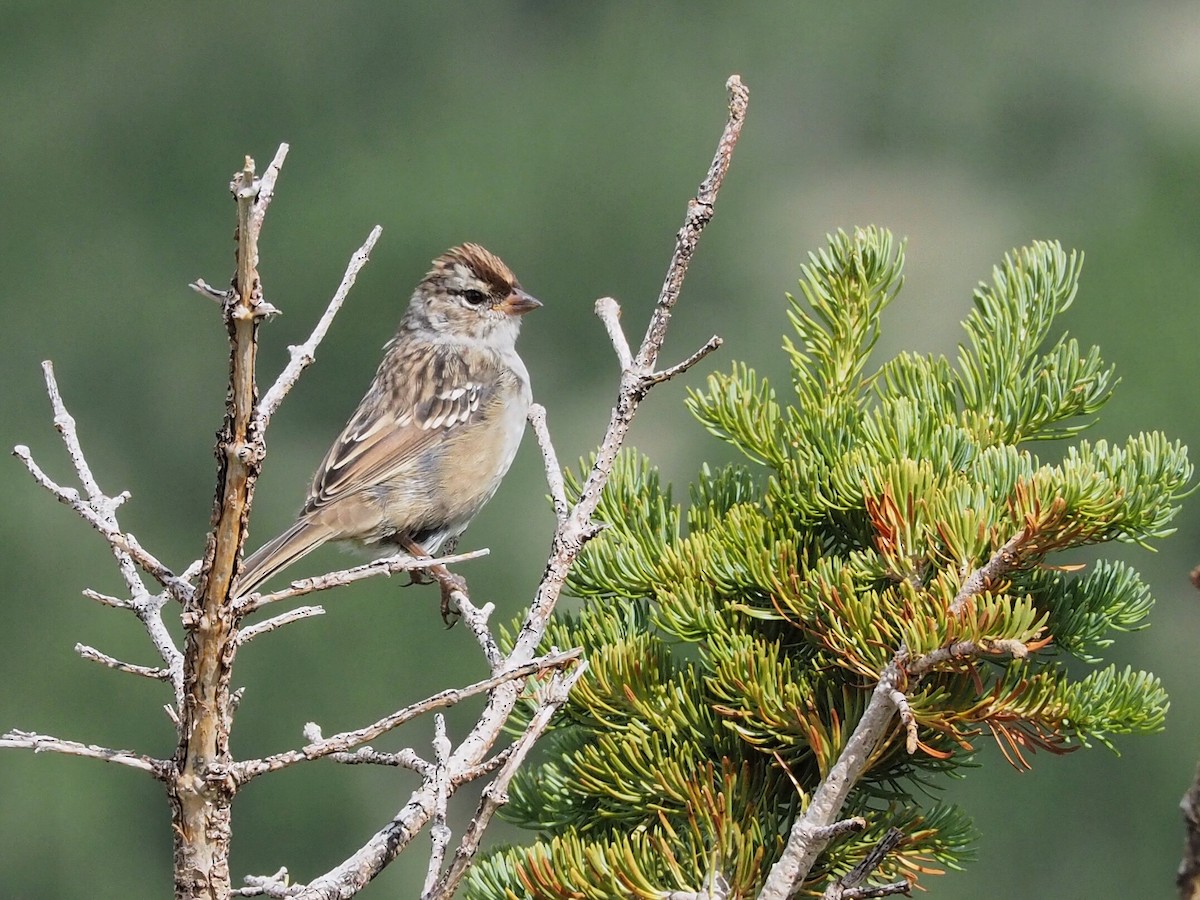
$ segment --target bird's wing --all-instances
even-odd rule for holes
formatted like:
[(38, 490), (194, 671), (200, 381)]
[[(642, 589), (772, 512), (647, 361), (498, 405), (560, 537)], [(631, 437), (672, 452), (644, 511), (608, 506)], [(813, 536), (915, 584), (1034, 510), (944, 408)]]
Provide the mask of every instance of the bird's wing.
[(406, 374), (404, 381), (379, 377), (318, 468), (311, 487), (304, 513), (311, 513), (352, 494), (404, 476), (407, 469), (415, 475), (422, 453), (452, 430), (467, 427), (479, 421), (486, 401), (496, 387), (498, 364), (490, 354), (472, 354), (469, 362), (457, 348), (425, 345), (419, 353), (411, 353), (403, 360), (386, 359), (383, 366)]

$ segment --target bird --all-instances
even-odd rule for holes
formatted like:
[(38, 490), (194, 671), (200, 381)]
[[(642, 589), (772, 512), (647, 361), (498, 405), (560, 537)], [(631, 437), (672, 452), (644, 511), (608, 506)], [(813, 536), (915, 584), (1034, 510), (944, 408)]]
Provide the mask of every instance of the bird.
[[(476, 243), (463, 243), (438, 256), (417, 287), (364, 397), (318, 467), (305, 503), (294, 524), (245, 559), (233, 593), (242, 597), (326, 542), (345, 542), (364, 548), (377, 558), (401, 552), (430, 558), (454, 543), (495, 493), (518, 451), (532, 399), (529, 374), (515, 347), (522, 318), (543, 304), (524, 290), (505, 262)], [(443, 617), (446, 612), (447, 590), (443, 581)]]

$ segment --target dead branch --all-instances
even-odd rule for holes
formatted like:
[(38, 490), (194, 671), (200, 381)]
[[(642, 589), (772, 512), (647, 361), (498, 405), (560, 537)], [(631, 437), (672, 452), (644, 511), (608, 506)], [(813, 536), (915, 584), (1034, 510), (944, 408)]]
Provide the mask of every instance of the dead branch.
[[(624, 442), (640, 402), (651, 387), (703, 357), (710, 343), (679, 365), (659, 373), (655, 368), (669, 321), (700, 235), (713, 214), (713, 206), (741, 131), (748, 102), (748, 91), (736, 75), (726, 83), (730, 95), (729, 115), (708, 173), (687, 209), (655, 308), (636, 357), (631, 354), (614, 312), (615, 302), (598, 304), (598, 309), (616, 349), (622, 372), (618, 398), (592, 468), (584, 484), (580, 498), (556, 527), (547, 568), (505, 663), (506, 670), (533, 660), (573, 563), (587, 541), (601, 530), (592, 518), (617, 455)], [(397, 815), (343, 863), (312, 881), (297, 896), (312, 900), (349, 897), (367, 883), (403, 849), (435, 813), (438, 787), (427, 778)], [(494, 688), (476, 725), (450, 756), (447, 764), (452, 773), (477, 768), (496, 742), (520, 695), (521, 683), (508, 680)], [(556, 458), (552, 451), (543, 451), (550, 472), (549, 460)]]

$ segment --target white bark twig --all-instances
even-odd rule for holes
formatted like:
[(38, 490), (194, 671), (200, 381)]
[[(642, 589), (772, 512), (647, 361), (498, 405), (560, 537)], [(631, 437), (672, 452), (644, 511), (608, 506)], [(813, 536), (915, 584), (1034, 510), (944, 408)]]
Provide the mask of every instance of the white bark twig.
[(514, 744), (495, 779), (484, 790), (477, 812), (469, 825), (449, 867), (432, 889), (428, 883), (421, 900), (447, 900), (454, 896), (473, 859), (479, 848), (484, 833), (497, 810), (508, 802), (507, 788), (534, 745), (549, 725), (555, 713), (566, 701), (573, 686), (586, 671), (587, 663), (582, 661), (568, 672), (557, 672), (540, 695), (538, 708), (519, 740)]
[(410, 769), (424, 776), (431, 776), (432, 765), (424, 760), (410, 747), (393, 753), (374, 750), (370, 747), (361, 747), (353, 751), (333, 753), (328, 757), (332, 761), (349, 765), (376, 765)]
[(268, 876), (246, 876), (244, 880), (247, 886), (231, 890), (232, 896), (265, 896), (275, 898), (286, 898), (295, 894), (299, 890), (289, 885), (289, 873), (287, 867), (282, 867), (275, 873)]
[(250, 214), (250, 223), (256, 234), (261, 234), (267, 210), (274, 196), (274, 188), (284, 162), (289, 151), (290, 147), (286, 142), (280, 144), (273, 159), (256, 182), (254, 200)]
[(435, 762), (431, 775), (434, 787), (434, 806), (430, 831), (431, 841), (431, 851), (421, 898), (427, 898), (437, 881), (451, 836), (451, 831), (447, 823), (449, 797), (451, 792), (448, 762), (451, 746), (446, 730), (445, 717), (438, 713), (434, 718), (435, 726), (435, 735), (433, 743)]
[(347, 751), (374, 739), (419, 716), (455, 705), (462, 700), (494, 689), (499, 686), (520, 682), (536, 673), (563, 666), (578, 658), (580, 651), (573, 650), (545, 655), (514, 666), (504, 672), (463, 688), (447, 689), (395, 712), (363, 728), (312, 741), (302, 748), (258, 759), (249, 759), (233, 764), (229, 773), (238, 783), (245, 783), (258, 776), (302, 762), (320, 759), (333, 753)]
[(292, 622), (325, 614), (324, 608), (320, 606), (302, 606), (239, 630), (236, 641), (239, 646), (243, 645), (258, 636), (272, 631), (284, 625)]
[(131, 609), (132, 605), (129, 601), (98, 592), (91, 589), (84, 589), (81, 593), (85, 597), (108, 607), (120, 609)]
[[(36, 482), (73, 510), (106, 539), (117, 559), (123, 577), (132, 593), (146, 593), (146, 589), (134, 567), (134, 563), (156, 579), (178, 600), (190, 595), (192, 588), (180, 579), (166, 566), (142, 547), (133, 535), (121, 531), (117, 525), (113, 511), (127, 495), (123, 494), (117, 498), (99, 497), (85, 499), (74, 489), (61, 486), (48, 476), (33, 459), (28, 446), (18, 445), (13, 448), (13, 455), (22, 461)], [(50, 371), (47, 361), (44, 365)]]
[(445, 565), (474, 559), (489, 555), (490, 550), (485, 547), (472, 551), (429, 559), (416, 558), (402, 553), (354, 567), (294, 581), (285, 589), (269, 593), (252, 593), (238, 599), (236, 607), (239, 616), (246, 616), (270, 604), (303, 596), (378, 576), (388, 576), (402, 572), (416, 571), (435, 565)]
[[(641, 399), (655, 382), (655, 365), (664, 340), (668, 323), (701, 232), (712, 218), (715, 199), (726, 174), (743, 124), (749, 93), (736, 74), (728, 80), (729, 114), (709, 171), (689, 205), (651, 319), (636, 358), (632, 358), (620, 329), (614, 301), (598, 305), (622, 367), (620, 390), (592, 469), (585, 482), (578, 502), (557, 526), (545, 572), (505, 663), (509, 666), (525, 664), (535, 656), (570, 569), (585, 543), (603, 527), (592, 519), (616, 457), (625, 440)], [(310, 900), (351, 896), (396, 857), (433, 815), (436, 791), (428, 780), (410, 796), (408, 803), (357, 851), (339, 865), (310, 882), (298, 896)], [(481, 764), (508, 721), (520, 693), (520, 683), (508, 680), (490, 691), (488, 701), (474, 728), (452, 753), (449, 763), (452, 772), (468, 772)]]
[(76, 643), (74, 650), (81, 658), (98, 663), (112, 669), (156, 680), (170, 680), (171, 676), (170, 670), (162, 667), (149, 667), (125, 662), (82, 643)]
[(301, 345), (289, 347), (291, 358), (270, 389), (263, 395), (255, 410), (255, 426), (261, 434), (287, 394), (296, 383), (304, 369), (314, 362), (317, 347), (323, 339), (354, 284), (359, 272), (368, 261), (371, 253), (383, 229), (378, 224), (372, 230), (363, 245), (353, 254), (342, 279), (329, 304), (307, 340)]
[(542, 453), (547, 482), (555, 512), (556, 522), (561, 525), (569, 514), (569, 504), (566, 497), (564, 476), (548, 430), (545, 407), (535, 403), (529, 408), (528, 419), (533, 429)]
[(48, 735), (18, 730), (13, 730), (0, 735), (0, 748), (13, 748), (30, 749), (37, 753), (50, 752), (105, 761), (144, 771), (163, 781), (168, 776), (170, 762), (137, 753), (133, 751), (112, 749), (96, 745), (86, 745), (78, 742), (65, 740)]
[(488, 625), (489, 620), (495, 605), (488, 603), (476, 608), (464, 590), (456, 589), (451, 592), (451, 601), (453, 609), (457, 611), (479, 645), (490, 670), (495, 674), (504, 670), (506, 662)]
[(601, 320), (605, 327), (618, 359), (620, 370), (623, 374), (633, 368), (633, 358), (631, 349), (620, 322), (621, 310), (618, 302), (613, 297), (602, 297), (595, 301), (594, 312)]
[[(85, 596), (114, 608), (130, 609), (138, 617), (165, 665), (164, 676), (152, 675), (172, 683), (177, 707), (182, 702), (183, 690), (182, 654), (162, 621), (162, 610), (167, 595), (150, 595), (138, 571), (138, 567), (149, 573), (179, 602), (185, 602), (192, 595), (192, 588), (142, 547), (132, 535), (121, 531), (115, 512), (130, 496), (127, 491), (110, 498), (101, 490), (82, 449), (75, 420), (65, 406), (51, 362), (46, 361), (41, 365), (54, 417), (54, 424), (61, 437), (86, 497), (74, 489), (60, 486), (38, 466), (27, 447), (19, 445), (12, 451), (24, 464), (37, 483), (78, 514), (106, 539), (132, 598), (125, 600), (86, 590)], [(122, 670), (145, 675), (144, 667), (133, 667), (96, 652), (87, 657)]]

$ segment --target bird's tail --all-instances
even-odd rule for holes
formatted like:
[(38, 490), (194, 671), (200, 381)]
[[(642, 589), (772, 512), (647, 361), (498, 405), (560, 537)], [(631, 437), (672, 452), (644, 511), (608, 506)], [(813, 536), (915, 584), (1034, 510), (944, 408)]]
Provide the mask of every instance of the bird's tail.
[(301, 519), (286, 531), (257, 550), (245, 560), (234, 591), (236, 596), (245, 596), (279, 571), (295, 562), (330, 539), (332, 532), (328, 527)]

